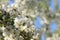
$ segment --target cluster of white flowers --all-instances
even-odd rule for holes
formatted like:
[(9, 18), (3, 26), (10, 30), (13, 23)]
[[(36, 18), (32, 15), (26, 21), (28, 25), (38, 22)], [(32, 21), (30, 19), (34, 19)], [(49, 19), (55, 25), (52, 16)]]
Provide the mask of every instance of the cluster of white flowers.
[[(40, 29), (39, 32), (36, 32), (36, 29), (34, 24), (34, 21), (32, 21), (33, 18), (36, 18), (37, 15), (39, 14), (37, 13), (37, 7), (35, 6), (35, 4), (33, 4), (37, 2), (37, 0), (35, 1), (35, 0), (17, 0), (15, 1), (16, 3), (11, 7), (9, 5), (5, 7), (7, 7), (5, 11), (7, 12), (6, 14), (9, 14), (10, 16), (9, 18), (8, 15), (7, 16), (8, 17), (8, 20), (6, 25), (4, 24), (2, 28), (2, 32), (0, 31), (2, 34), (1, 35), (2, 37), (0, 39), (3, 38), (4, 40), (39, 40), (40, 37)], [(14, 23), (12, 22), (10, 23), (11, 20), (13, 19)], [(32, 8), (32, 10), (30, 8)], [(8, 23), (10, 24), (8, 25)], [(11, 23), (13, 23), (12, 25)], [(4, 4), (3, 7), (4, 7)], [(32, 4), (31, 4), (32, 3)], [(31, 5), (31, 6), (30, 6)], [(6, 16), (6, 15), (5, 15)], [(32, 19), (31, 18), (32, 18)], [(44, 18), (43, 18), (44, 19)], [(6, 19), (7, 20), (7, 19)], [(43, 24), (43, 23), (42, 24)], [(5, 25), (5, 26), (4, 25)]]
[[(2, 27), (2, 34), (0, 35), (3, 35), (4, 39), (5, 40), (38, 40), (39, 39), (39, 35), (41, 34), (37, 33), (36, 35), (35, 27), (33, 23), (34, 22), (30, 20), (32, 19), (25, 17), (27, 16), (20, 16), (20, 15), (14, 19), (14, 26), (10, 25), (6, 26), (7, 27)], [(1, 32), (1, 31), (0, 30), (0, 32)]]

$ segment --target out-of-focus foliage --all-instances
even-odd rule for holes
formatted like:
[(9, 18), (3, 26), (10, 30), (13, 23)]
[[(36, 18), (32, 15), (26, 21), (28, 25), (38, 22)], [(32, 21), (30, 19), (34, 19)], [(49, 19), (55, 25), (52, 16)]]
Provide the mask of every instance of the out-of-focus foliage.
[(0, 0), (0, 4), (1, 3), (7, 4), (8, 0)]
[[(58, 12), (58, 10), (57, 10), (58, 7), (57, 7), (55, 12), (51, 12), (49, 6), (50, 5), (50, 0), (15, 0), (15, 4), (14, 5), (10, 6), (7, 4), (7, 0), (4, 0), (4, 2), (2, 0), (0, 0), (1, 3), (0, 3), (0, 27), (2, 28), (0, 29), (0, 35), (2, 35), (0, 36), (0, 40), (39, 40), (41, 36), (42, 33), (45, 34), (46, 38), (51, 37), (53, 36), (54, 33), (53, 34), (50, 32), (50, 27), (49, 24), (50, 24), (51, 20), (54, 20), (56, 23), (59, 24), (59, 21), (58, 20), (60, 16), (59, 15), (60, 13)], [(40, 28), (38, 30), (35, 28), (34, 22), (37, 16), (40, 16), (41, 19), (42, 19), (41, 23), (45, 26), (43, 26)], [(60, 36), (59, 29), (58, 29), (58, 31), (56, 31), (58, 35), (59, 34)], [(56, 2), (56, 5), (55, 6), (57, 6), (57, 0), (55, 1)], [(59, 27), (58, 27), (59, 28)]]

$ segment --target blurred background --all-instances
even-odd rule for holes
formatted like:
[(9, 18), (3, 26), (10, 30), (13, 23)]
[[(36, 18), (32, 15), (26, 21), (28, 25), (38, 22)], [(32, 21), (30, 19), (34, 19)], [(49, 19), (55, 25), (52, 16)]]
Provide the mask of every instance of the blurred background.
[[(41, 40), (60, 40), (60, 0), (37, 0), (40, 1), (40, 4), (38, 8), (39, 9), (40, 15), (37, 15), (35, 20), (34, 20), (34, 24), (36, 29), (38, 30), (38, 29), (43, 29), (42, 34), (41, 34)], [(9, 5), (10, 7), (14, 5), (16, 0), (0, 0), (0, 3), (4, 4)], [(46, 34), (49, 34), (46, 36)], [(35, 2), (36, 0), (34, 0)], [(5, 7), (3, 9), (5, 9)], [(46, 19), (44, 17), (46, 17)], [(47, 23), (48, 20), (48, 23)], [(44, 30), (44, 29), (46, 29)], [(17, 0), (18, 1), (18, 0)], [(37, 12), (38, 13), (38, 12)], [(45, 31), (46, 30), (46, 31)]]

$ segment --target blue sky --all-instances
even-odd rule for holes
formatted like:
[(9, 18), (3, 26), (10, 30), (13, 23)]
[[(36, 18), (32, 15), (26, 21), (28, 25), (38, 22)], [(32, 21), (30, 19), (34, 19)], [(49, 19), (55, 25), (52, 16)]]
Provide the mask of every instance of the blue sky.
[[(36, 28), (40, 28), (42, 26), (41, 22), (40, 24), (41, 18), (38, 16), (37, 15), (35, 22), (35, 24)], [(52, 21), (50, 24), (50, 31), (53, 32), (54, 32), (55, 28), (56, 30), (57, 24), (56, 23)], [(54, 0), (51, 0), (51, 5), (50, 5), (52, 13), (55, 9), (54, 4)], [(15, 0), (12, 0), (8, 2), (9, 4), (10, 5), (15, 2), (13, 1)], [(45, 40), (44, 35), (42, 35), (41, 40)], [(58, 0), (59, 8), (60, 11), (60, 0)]]
[(54, 0), (51, 0), (51, 6), (50, 4), (51, 11), (54, 11), (55, 9), (54, 4)]
[(10, 6), (13, 4), (14, 4), (15, 1), (13, 0), (9, 0), (8, 3), (9, 7)]
[(60, 0), (58, 0), (59, 9), (60, 11)]
[(41, 22), (41, 18), (38, 16), (37, 15), (35, 22), (34, 21), (35, 25), (35, 26), (37, 29), (41, 27), (42, 26)]
[(51, 21), (50, 26), (50, 31), (53, 32), (54, 32), (57, 27), (57, 24), (53, 21)]

